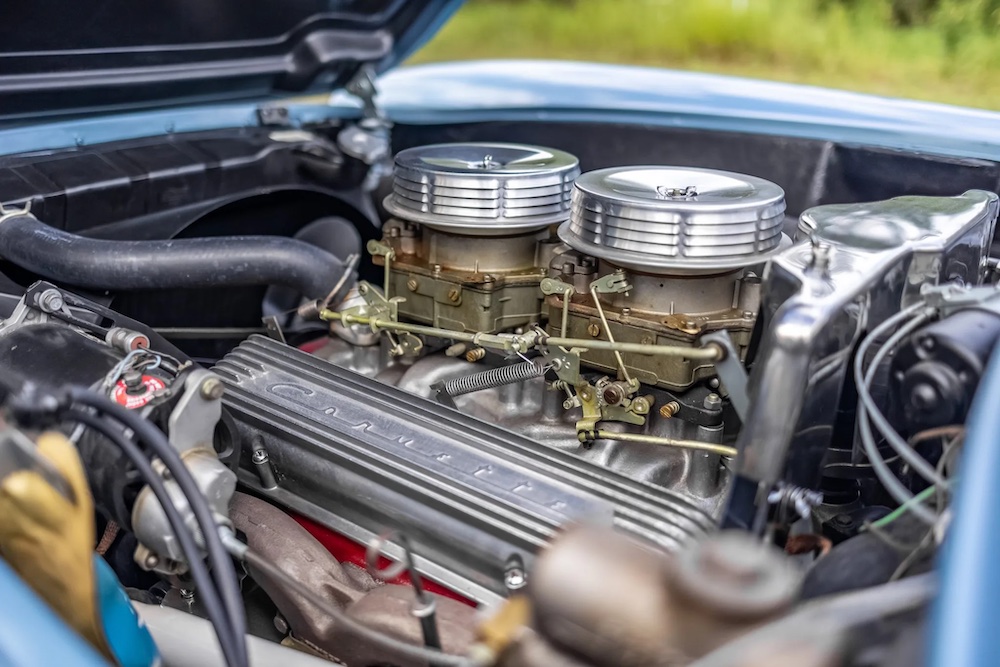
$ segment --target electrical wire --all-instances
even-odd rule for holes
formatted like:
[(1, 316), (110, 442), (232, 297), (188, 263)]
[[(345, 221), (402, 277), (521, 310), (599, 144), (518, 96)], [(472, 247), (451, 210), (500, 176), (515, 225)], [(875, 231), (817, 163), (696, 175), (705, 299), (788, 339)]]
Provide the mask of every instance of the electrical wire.
[(241, 639), (235, 632), (223, 604), (214, 580), (204, 562), (199, 548), (191, 532), (172, 501), (161, 476), (156, 473), (151, 464), (139, 447), (110, 419), (79, 409), (70, 409), (64, 415), (65, 419), (82, 424), (105, 437), (123, 452), (137, 469), (163, 509), (169, 524), (181, 548), (188, 560), (188, 566), (207, 616), (212, 623), (227, 664), (242, 667), (247, 664), (240, 662), (238, 643)]
[[(874, 472), (888, 493), (900, 504), (905, 504), (913, 498), (913, 494), (900, 482), (881, 456), (869, 422), (869, 408), (875, 406), (868, 387), (880, 363), (896, 344), (912, 331), (922, 324), (929, 315), (919, 312), (926, 307), (922, 302), (911, 306), (888, 318), (861, 341), (856, 352), (854, 362), (854, 371), (859, 401), (858, 406), (858, 431), (866, 454)], [(864, 371), (863, 360), (874, 341), (883, 333), (903, 322), (905, 322), (883, 345), (873, 358), (867, 375)], [(924, 505), (918, 503), (910, 505), (910, 511), (923, 522), (929, 525), (936, 524), (937, 516)]]
[(935, 528), (932, 526), (917, 545), (904, 559), (897, 567), (889, 578), (889, 582), (893, 582), (903, 577), (910, 568), (923, 556), (927, 553), (927, 548), (932, 545)]
[(467, 657), (450, 654), (434, 649), (410, 644), (389, 635), (378, 629), (364, 625), (312, 589), (302, 583), (242, 544), (232, 554), (243, 558), (249, 566), (284, 584), (287, 588), (306, 599), (331, 617), (337, 626), (358, 637), (398, 654), (400, 659), (423, 661), (438, 667), (473, 667), (476, 663)]
[(205, 498), (193, 477), (163, 432), (144, 418), (102, 395), (91, 390), (82, 388), (70, 388), (69, 395), (71, 401), (91, 408), (123, 424), (164, 463), (187, 500), (200, 530), (209, 563), (218, 576), (219, 592), (233, 627), (233, 634), (241, 639), (237, 643), (239, 665), (246, 665), (248, 660), (245, 637), (247, 631), (242, 599), (234, 566), (218, 532), (218, 528)]
[(921, 503), (928, 499), (936, 493), (938, 489), (936, 486), (930, 486), (925, 489), (897, 508), (885, 516), (875, 521), (871, 522), (870, 526), (878, 529), (889, 525), (911, 510), (913, 505)]
[[(914, 314), (912, 319), (891, 336), (885, 342), (872, 359), (868, 369), (857, 389), (859, 398), (864, 404), (868, 417), (892, 449), (923, 478), (933, 484), (943, 486), (946, 480), (936, 472), (934, 467), (901, 437), (888, 421), (873, 399), (869, 389), (882, 362), (895, 348), (898, 343), (917, 327), (931, 318), (930, 311)], [(868, 335), (865, 342), (877, 340), (881, 335), (890, 329), (892, 325), (886, 326), (888, 319)], [(856, 373), (861, 367), (864, 356), (859, 345), (858, 355), (855, 360)]]

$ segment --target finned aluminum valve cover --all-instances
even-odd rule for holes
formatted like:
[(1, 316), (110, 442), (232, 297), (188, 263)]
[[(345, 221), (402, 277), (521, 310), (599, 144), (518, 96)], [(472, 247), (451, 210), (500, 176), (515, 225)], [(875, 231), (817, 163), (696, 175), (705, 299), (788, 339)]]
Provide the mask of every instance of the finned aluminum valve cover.
[(390, 528), (406, 533), (422, 573), (478, 601), (490, 601), (504, 592), (503, 569), (513, 555), (529, 568), (535, 553), (565, 525), (582, 522), (608, 524), (647, 543), (673, 550), (714, 528), (714, 519), (683, 494), (639, 482), (563, 451), (552, 449), (509, 431), (352, 372), (265, 337), (253, 336), (228, 354), (214, 369), (228, 386), (224, 400), (246, 444), (266, 449), (277, 481), (274, 486), (263, 485), (248, 451), (242, 458), (241, 481), (263, 495), (363, 543)]
[(568, 153), (543, 147), (496, 143), (458, 143), (423, 146), (402, 151), (395, 156), (393, 191), (385, 200), (385, 208), (396, 217), (439, 229), (469, 235), (500, 235), (541, 229), (549, 225), (563, 222), (568, 218), (572, 183), (579, 174), (578, 160)]
[(591, 171), (578, 178), (573, 189), (570, 220), (560, 227), (559, 237), (574, 249), (607, 261), (615, 265), (650, 272), (692, 272), (736, 269), (760, 262), (783, 245), (784, 191), (775, 184), (760, 178), (730, 172), (684, 167), (636, 166)]

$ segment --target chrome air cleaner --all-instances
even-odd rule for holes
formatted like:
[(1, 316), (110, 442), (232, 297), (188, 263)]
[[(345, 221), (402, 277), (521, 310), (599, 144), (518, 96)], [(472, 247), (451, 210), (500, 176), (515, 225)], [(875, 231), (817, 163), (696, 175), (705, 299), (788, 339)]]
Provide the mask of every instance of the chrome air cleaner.
[(469, 235), (500, 235), (537, 230), (566, 220), (569, 214), (572, 185), (579, 172), (578, 160), (570, 154), (553, 149), (515, 144), (463, 143), (425, 146), (402, 151), (395, 158), (392, 194), (385, 199), (385, 207), (394, 216), (438, 229)]
[(572, 217), (558, 230), (562, 240), (577, 250), (620, 266), (652, 273), (701, 272), (740, 268), (761, 262), (783, 244), (784, 190), (775, 184), (760, 178), (728, 172), (684, 167), (638, 166), (606, 169), (586, 173), (577, 180), (572, 195)]

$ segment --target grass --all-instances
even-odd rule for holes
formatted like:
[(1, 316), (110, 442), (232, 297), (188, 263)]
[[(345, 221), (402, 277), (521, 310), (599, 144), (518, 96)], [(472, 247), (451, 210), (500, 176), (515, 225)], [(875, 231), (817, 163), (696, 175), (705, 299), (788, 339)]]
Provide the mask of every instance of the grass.
[(941, 10), (922, 25), (904, 28), (893, 26), (884, 1), (870, 0), (844, 4), (842, 0), (558, 0), (469, 0), (436, 37), (409, 61), (413, 63), (469, 59), (514, 58), (548, 58), (638, 64), (819, 85), (878, 94), (1000, 110), (1000, 42), (982, 22)]

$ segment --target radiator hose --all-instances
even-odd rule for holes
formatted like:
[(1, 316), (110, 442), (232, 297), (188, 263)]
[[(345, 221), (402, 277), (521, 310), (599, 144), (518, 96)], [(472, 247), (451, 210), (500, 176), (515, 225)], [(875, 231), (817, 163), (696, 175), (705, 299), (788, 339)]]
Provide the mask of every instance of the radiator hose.
[(136, 241), (94, 239), (59, 230), (40, 221), (32, 214), (26, 211), (6, 214), (0, 220), (0, 258), (47, 279), (78, 287), (102, 290), (130, 290), (278, 285), (292, 288), (308, 299), (323, 298), (341, 276), (344, 268), (340, 259), (320, 248), (298, 240), (275, 236), (238, 236)]

